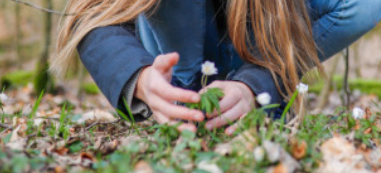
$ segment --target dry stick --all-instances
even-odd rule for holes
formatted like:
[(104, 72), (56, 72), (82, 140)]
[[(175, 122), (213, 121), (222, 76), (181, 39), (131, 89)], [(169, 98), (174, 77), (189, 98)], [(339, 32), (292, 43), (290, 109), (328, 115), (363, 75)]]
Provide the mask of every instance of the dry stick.
[(101, 122), (97, 121), (93, 123), (87, 127), (86, 126), (85, 131), (87, 131), (91, 129), (93, 127), (97, 125), (106, 124), (112, 124), (117, 123), (121, 120), (119, 118), (118, 120), (111, 122)]
[(333, 64), (331, 67), (331, 68), (328, 73), (328, 77), (322, 90), (319, 96), (319, 100), (317, 108), (312, 112), (319, 112), (320, 114), (321, 110), (323, 110), (326, 105), (328, 101), (330, 90), (331, 87), (333, 82), (333, 78), (335, 71), (337, 68), (339, 60), (339, 57), (334, 57)]
[(0, 123), (0, 127), (7, 129), (12, 129), (14, 128), (10, 125), (2, 123)]
[(44, 8), (40, 6), (36, 5), (32, 3), (22, 1), (18, 0), (10, 0), (17, 3), (23, 4), (30, 7), (37, 9), (44, 12), (55, 14), (66, 16), (76, 15), (74, 14), (76, 13), (67, 13), (56, 11), (50, 9)]
[(344, 85), (343, 89), (346, 95), (345, 101), (345, 105), (347, 109), (348, 110), (349, 110), (350, 104), (350, 92), (348, 84), (349, 68), (349, 48), (347, 48), (343, 51), (345, 62), (345, 72), (344, 81)]

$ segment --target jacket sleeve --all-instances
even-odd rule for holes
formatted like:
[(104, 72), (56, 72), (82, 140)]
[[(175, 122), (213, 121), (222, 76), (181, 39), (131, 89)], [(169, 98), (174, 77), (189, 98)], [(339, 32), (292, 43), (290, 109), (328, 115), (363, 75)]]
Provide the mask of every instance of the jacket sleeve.
[[(119, 109), (126, 112), (123, 102), (123, 98), (128, 100), (130, 108), (134, 110), (131, 106), (132, 100), (131, 93), (133, 93), (140, 69), (153, 63), (154, 57), (146, 51), (135, 35), (135, 25), (132, 23), (115, 26), (107, 26), (94, 29), (83, 38), (77, 48), (81, 60), (102, 92), (114, 108)], [(147, 114), (144, 118), (136, 117), (137, 120), (147, 118)], [(134, 98), (134, 102), (138, 102), (140, 101)]]

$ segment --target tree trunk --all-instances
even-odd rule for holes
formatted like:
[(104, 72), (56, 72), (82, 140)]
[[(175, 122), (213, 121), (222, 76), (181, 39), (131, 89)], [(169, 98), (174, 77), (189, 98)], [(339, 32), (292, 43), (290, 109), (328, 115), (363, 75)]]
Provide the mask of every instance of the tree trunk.
[[(48, 60), (49, 58), (49, 49), (51, 45), (52, 23), (52, 14), (50, 13), (46, 13), (45, 11), (44, 16), (44, 40), (45, 38), (42, 54), (36, 66), (36, 75), (34, 85), (36, 94), (38, 94), (42, 91), (44, 90), (47, 92), (51, 92), (54, 88), (54, 84), (53, 79), (48, 70), (49, 68)], [(52, 5), (52, 0), (43, 0), (44, 6), (49, 9), (52, 9), (53, 3)]]
[(20, 22), (21, 24), (20, 11), (21, 5), (18, 3), (16, 3), (15, 6), (15, 33), (15, 50), (16, 54), (17, 68), (20, 69), (21, 67), (22, 62), (21, 53), (21, 47), (20, 43), (21, 39), (21, 27)]

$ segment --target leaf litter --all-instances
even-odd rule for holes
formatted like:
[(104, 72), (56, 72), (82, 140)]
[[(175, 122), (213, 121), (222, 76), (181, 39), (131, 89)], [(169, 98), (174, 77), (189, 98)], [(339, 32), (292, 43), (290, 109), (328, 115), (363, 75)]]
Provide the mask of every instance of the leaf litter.
[(33, 116), (31, 116), (37, 96), (33, 95), (30, 86), (17, 90), (6, 91), (7, 98), (0, 113), (1, 117), (0, 146), (0, 172), (153, 172), (261, 172), (276, 173), (311, 172), (381, 172), (381, 155), (380, 136), (381, 128), (380, 107), (369, 102), (373, 96), (361, 96), (355, 103), (356, 107), (364, 108), (365, 115), (353, 117), (351, 111), (346, 111), (338, 106), (329, 114), (308, 115), (298, 129), (285, 125), (285, 132), (279, 132), (279, 122), (270, 120), (263, 114), (263, 110), (258, 109), (240, 123), (240, 129), (232, 136), (225, 136), (221, 130), (207, 131), (199, 124), (200, 129), (196, 134), (186, 131), (180, 134), (175, 127), (156, 124), (154, 120), (150, 119), (134, 126), (129, 122), (120, 119), (109, 106), (105, 106), (103, 96), (86, 96), (86, 102), (82, 101), (71, 95), (45, 95)]

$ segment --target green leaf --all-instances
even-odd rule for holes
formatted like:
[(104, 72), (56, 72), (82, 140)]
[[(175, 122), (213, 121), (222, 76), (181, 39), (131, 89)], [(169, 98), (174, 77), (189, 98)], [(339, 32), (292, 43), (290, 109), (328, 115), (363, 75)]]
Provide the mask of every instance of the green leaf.
[(72, 143), (71, 143), (69, 147), (70, 152), (73, 153), (79, 152), (84, 146), (84, 144), (80, 141), (76, 141)]
[(36, 113), (40, 103), (41, 103), (42, 96), (43, 98), (44, 91), (42, 91), (39, 96), (32, 109), (32, 111), (29, 117), (29, 119), (32, 119)]

